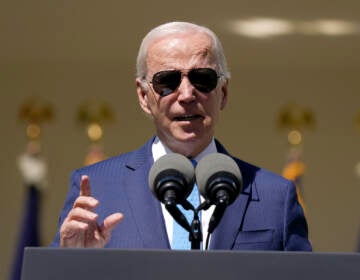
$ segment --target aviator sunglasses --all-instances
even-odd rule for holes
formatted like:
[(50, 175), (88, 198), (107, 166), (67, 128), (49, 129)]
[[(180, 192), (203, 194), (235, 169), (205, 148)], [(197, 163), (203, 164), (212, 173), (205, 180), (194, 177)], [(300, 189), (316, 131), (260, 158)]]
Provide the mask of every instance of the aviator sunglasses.
[(183, 76), (187, 76), (191, 84), (199, 91), (206, 94), (209, 93), (216, 88), (218, 80), (220, 77), (214, 69), (208, 68), (195, 68), (190, 70), (186, 73), (179, 70), (167, 70), (158, 72), (154, 74), (151, 83), (153, 87), (154, 91), (163, 97), (168, 95), (172, 93), (180, 86)]

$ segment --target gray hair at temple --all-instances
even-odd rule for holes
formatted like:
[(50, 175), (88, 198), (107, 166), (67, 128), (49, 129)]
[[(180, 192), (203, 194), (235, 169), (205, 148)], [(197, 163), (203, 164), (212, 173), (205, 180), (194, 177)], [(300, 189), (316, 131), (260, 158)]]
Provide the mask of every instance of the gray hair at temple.
[(207, 34), (211, 38), (214, 52), (219, 70), (220, 74), (226, 79), (230, 79), (230, 73), (228, 69), (227, 64), (222, 45), (218, 37), (213, 31), (206, 27), (191, 23), (187, 22), (170, 22), (161, 25), (153, 29), (144, 37), (140, 46), (137, 58), (137, 77), (143, 79), (146, 77), (147, 71), (147, 67), (146, 60), (148, 48), (155, 40), (163, 37), (170, 34), (182, 33), (193, 32), (199, 32)]

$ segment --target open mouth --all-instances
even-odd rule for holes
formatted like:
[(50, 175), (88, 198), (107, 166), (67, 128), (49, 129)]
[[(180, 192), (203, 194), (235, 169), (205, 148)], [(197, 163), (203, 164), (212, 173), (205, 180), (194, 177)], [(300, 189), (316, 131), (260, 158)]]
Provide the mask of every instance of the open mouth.
[(202, 118), (202, 116), (200, 115), (187, 115), (185, 116), (180, 116), (173, 118), (177, 121), (189, 121), (196, 120)]

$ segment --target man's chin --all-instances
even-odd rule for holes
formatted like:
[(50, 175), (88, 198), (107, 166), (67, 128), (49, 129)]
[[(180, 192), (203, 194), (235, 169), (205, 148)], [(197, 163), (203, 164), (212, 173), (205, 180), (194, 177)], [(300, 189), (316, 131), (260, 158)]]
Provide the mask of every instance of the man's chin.
[(200, 134), (193, 132), (184, 132), (178, 135), (174, 135), (174, 140), (181, 143), (187, 143), (192, 142), (201, 141), (202, 136)]
[(206, 131), (204, 128), (193, 130), (195, 129), (187, 129), (183, 127), (181, 128), (177, 127), (177, 129), (169, 130), (165, 133), (161, 133), (161, 131), (159, 131), (158, 135), (162, 141), (166, 141), (167, 143), (166, 144), (170, 146), (170, 145), (174, 146), (175, 145), (182, 145), (208, 142), (209, 137), (211, 139), (210, 131)]

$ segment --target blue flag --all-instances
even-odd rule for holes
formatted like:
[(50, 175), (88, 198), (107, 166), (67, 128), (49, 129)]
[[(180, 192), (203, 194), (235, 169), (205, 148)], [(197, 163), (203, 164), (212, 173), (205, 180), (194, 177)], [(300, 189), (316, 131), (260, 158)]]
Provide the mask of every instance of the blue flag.
[(40, 189), (34, 185), (30, 185), (26, 187), (27, 191), (25, 208), (23, 210), (23, 220), (20, 229), (17, 246), (15, 253), (14, 258), (11, 276), (11, 280), (21, 280), (21, 272), (23, 257), (23, 252), (25, 247), (29, 246), (33, 247), (36, 246), (40, 246), (39, 227), (38, 229), (39, 221), (40, 195)]

